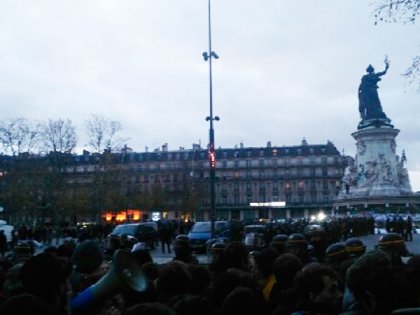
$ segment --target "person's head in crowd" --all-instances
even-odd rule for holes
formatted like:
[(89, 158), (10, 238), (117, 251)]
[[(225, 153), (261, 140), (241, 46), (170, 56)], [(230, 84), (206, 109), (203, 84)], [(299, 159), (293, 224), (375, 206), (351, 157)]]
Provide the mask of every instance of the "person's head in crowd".
[(193, 283), (192, 276), (187, 267), (186, 263), (181, 261), (173, 260), (162, 266), (159, 273), (159, 277), (156, 279), (155, 284), (160, 301), (167, 301), (169, 298), (179, 294), (186, 294), (190, 293), (193, 287)]
[(360, 239), (355, 237), (354, 237), (347, 239), (347, 240), (345, 244), (348, 252), (351, 258), (355, 258), (359, 257), (365, 253), (366, 251), (366, 246), (364, 242)]
[(221, 306), (226, 296), (238, 286), (246, 287), (250, 288), (254, 290), (260, 288), (258, 283), (251, 273), (242, 269), (234, 268), (229, 268), (226, 272), (220, 273), (217, 278), (213, 279), (210, 285), (210, 294), (212, 298), (215, 302), (217, 306)]
[(339, 272), (340, 267), (342, 263), (350, 258), (345, 244), (339, 242), (331, 244), (327, 247), (325, 255), (325, 263), (331, 267), (336, 271)]
[(233, 241), (228, 244), (224, 252), (224, 264), (226, 269), (231, 268), (236, 268), (244, 270), (249, 270), (249, 254), (248, 250), (246, 246), (243, 242), (237, 241)]
[(370, 288), (374, 279), (377, 270), (390, 270), (391, 266), (391, 262), (390, 258), (384, 251), (378, 250), (369, 251), (360, 257), (351, 265), (347, 271), (346, 280), (346, 285), (352, 292), (356, 298), (362, 298), (366, 295), (366, 291), (372, 292)]
[(174, 260), (178, 260), (187, 263), (197, 263), (198, 265), (198, 259), (193, 255), (190, 240), (188, 236), (184, 234), (179, 234), (175, 239), (173, 246), (174, 251), (175, 255)]
[[(361, 306), (376, 314), (387, 314), (392, 310), (404, 305), (409, 297), (405, 292), (407, 292), (406, 284), (400, 275), (402, 273), (393, 268), (390, 256), (381, 250), (373, 250), (367, 252), (356, 260), (347, 271), (346, 282), (347, 287), (353, 295), (355, 300), (353, 304)], [(346, 310), (352, 307), (351, 305), (345, 305)]]
[(327, 246), (327, 236), (325, 231), (323, 227), (319, 225), (309, 225), (306, 231), (306, 235), (308, 240), (309, 245), (313, 246), (312, 247), (312, 255), (317, 259), (320, 261), (323, 261), (325, 253)]
[(273, 273), (273, 266), (274, 262), (279, 255), (278, 251), (275, 248), (271, 247), (267, 247), (254, 253), (253, 257), (257, 270), (259, 278), (260, 277), (265, 278), (269, 276), (269, 275)]
[(420, 304), (420, 255), (417, 254), (409, 258), (406, 264), (405, 274), (405, 278), (406, 278), (409, 284), (410, 288), (407, 293), (411, 295), (412, 297), (412, 306), (419, 306)]
[(122, 248), (126, 248), (130, 247), (128, 245), (128, 240), (130, 236), (129, 234), (123, 233), (125, 234), (121, 234), (120, 239), (121, 244)]
[(224, 253), (225, 250), (227, 245), (226, 242), (223, 242), (217, 241), (211, 245), (210, 250), (211, 256), (211, 260), (208, 269), (211, 275), (211, 277), (217, 277), (218, 274), (226, 270), (225, 264)]
[(134, 246), (135, 245), (139, 243), (139, 240), (135, 237), (130, 235), (126, 237), (125, 244), (123, 244), (123, 247), (131, 250)]
[(153, 262), (147, 262), (142, 265), (142, 267), (143, 271), (148, 279), (152, 281), (155, 281), (159, 276), (160, 270), (157, 264)]
[(301, 259), (304, 264), (306, 264), (313, 261), (310, 256), (308, 246), (308, 242), (306, 238), (303, 234), (299, 233), (294, 233), (290, 235), (289, 235), (288, 239), (286, 243), (286, 253), (289, 253), (294, 255)]
[(67, 306), (67, 298), (68, 290), (67, 277), (69, 276), (71, 269), (59, 260), (50, 254), (42, 253), (32, 257), (24, 263), (20, 270), (20, 279), (22, 283), (24, 292), (35, 295), (48, 303), (58, 311), (62, 313)]
[(228, 294), (224, 300), (220, 310), (221, 315), (239, 314), (244, 315), (262, 315), (267, 313), (266, 305), (265, 304), (261, 292), (247, 287), (242, 287), (237, 287)]
[(341, 311), (342, 293), (339, 288), (337, 273), (329, 266), (318, 263), (310, 263), (297, 273), (295, 279), (295, 283), (298, 300), (297, 309), (304, 312), (311, 312), (323, 314), (337, 314)]
[(217, 262), (223, 259), (222, 257), (225, 249), (226, 247), (226, 243), (221, 241), (216, 241), (211, 245), (210, 250), (212, 262)]
[(187, 264), (187, 268), (191, 274), (192, 276), (192, 288), (191, 292), (194, 294), (207, 294), (210, 283), (210, 275), (208, 269), (202, 265), (196, 264)]
[(10, 259), (6, 257), (5, 257), (0, 257), (0, 268), (1, 266), (6, 273), (14, 264), (10, 261)]
[(61, 257), (69, 259), (72, 257), (75, 246), (72, 244), (68, 242), (66, 243), (64, 243), (58, 246), (56, 252), (57, 257)]
[(297, 273), (303, 268), (303, 264), (297, 256), (285, 253), (276, 258), (273, 267), (273, 272), (277, 282), (274, 285), (269, 298), (269, 305), (271, 310), (277, 309), (278, 312), (282, 311), (283, 312), (289, 314), (295, 310), (296, 302), (297, 302), (296, 291), (294, 288), (294, 279)]
[(28, 294), (20, 294), (11, 297), (3, 303), (0, 307), (0, 314), (5, 315), (33, 315), (37, 314), (48, 315), (58, 315), (57, 311), (53, 308), (46, 302), (38, 297), (34, 295)]
[(107, 260), (111, 260), (113, 255), (116, 250), (121, 249), (123, 248), (121, 239), (119, 236), (111, 234), (107, 239), (105, 246), (104, 254), (105, 256), (104, 258)]
[(276, 258), (273, 265), (273, 272), (276, 278), (278, 285), (284, 288), (292, 288), (294, 284), (294, 279), (296, 274), (303, 268), (303, 264), (301, 260), (296, 256), (291, 254), (285, 253)]
[(20, 261), (22, 262), (30, 258), (35, 252), (35, 247), (32, 241), (25, 240), (19, 242), (14, 246), (13, 251), (14, 255), (13, 256), (13, 260), (16, 261)]
[(270, 243), (270, 246), (275, 248), (279, 253), (279, 255), (283, 254), (285, 252), (285, 248), (288, 237), (286, 234), (278, 234), (274, 235)]
[(69, 279), (73, 291), (76, 293), (80, 292), (95, 283), (106, 273), (107, 269), (100, 268), (103, 262), (103, 254), (100, 248), (96, 242), (91, 240), (85, 240), (78, 244), (75, 249), (71, 258), (73, 269)]
[(169, 304), (175, 312), (179, 315), (220, 315), (218, 310), (208, 296), (202, 295), (179, 295), (172, 298), (169, 302)]
[(18, 263), (9, 268), (9, 269), (6, 274), (5, 280), (3, 286), (4, 292), (7, 297), (9, 297), (23, 293), (23, 287), (22, 283), (20, 279), (20, 272), (22, 265), (23, 267), (23, 261), (22, 263)]
[(410, 256), (411, 255), (408, 251), (406, 247), (404, 239), (400, 235), (396, 233), (386, 233), (388, 234), (381, 235), (378, 241), (377, 248), (385, 252), (390, 256), (392, 264), (395, 266), (402, 266), (403, 264), (402, 257)]
[(154, 302), (150, 303), (143, 303), (133, 306), (125, 311), (122, 315), (178, 315), (173, 309), (166, 305), (162, 303)]
[(88, 274), (94, 272), (101, 264), (103, 260), (103, 255), (101, 250), (99, 246), (95, 241), (89, 240), (85, 240), (77, 245), (73, 253), (71, 260), (74, 269), (78, 272)]

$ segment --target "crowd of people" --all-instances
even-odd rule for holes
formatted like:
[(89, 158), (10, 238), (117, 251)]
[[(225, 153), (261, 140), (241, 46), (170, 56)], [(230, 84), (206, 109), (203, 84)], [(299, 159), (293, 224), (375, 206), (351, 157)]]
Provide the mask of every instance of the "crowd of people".
[[(0, 261), (0, 314), (42, 314), (70, 315), (87, 314), (110, 315), (164, 314), (181, 315), (216, 315), (239, 314), (243, 315), (380, 314), (390, 314), (396, 310), (420, 307), (420, 256), (410, 254), (407, 250), (404, 239), (400, 234), (393, 232), (380, 235), (376, 250), (367, 251), (364, 243), (358, 236), (371, 233), (370, 223), (359, 218), (352, 220), (337, 219), (324, 224), (310, 226), (297, 219), (293, 224), (284, 222), (267, 225), (267, 246), (250, 252), (244, 243), (238, 240), (227, 242), (223, 239), (217, 240), (211, 246), (211, 263), (202, 265), (193, 253), (188, 235), (181, 233), (175, 235), (169, 247), (173, 252), (173, 259), (165, 264), (157, 265), (145, 244), (122, 238), (109, 238), (104, 242), (91, 238), (68, 239), (58, 246), (48, 246), (43, 252), (16, 260), (3, 257)], [(407, 262), (403, 263), (403, 256), (409, 257)]]

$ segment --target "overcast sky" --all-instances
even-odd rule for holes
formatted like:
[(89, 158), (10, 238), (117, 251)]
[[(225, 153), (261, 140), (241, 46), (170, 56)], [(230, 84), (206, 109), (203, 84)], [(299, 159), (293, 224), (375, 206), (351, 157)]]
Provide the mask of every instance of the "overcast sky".
[[(203, 60), (202, 53), (208, 49), (208, 21), (207, 0), (1, 0), (0, 5), (0, 107), (2, 119), (24, 117), (30, 120), (71, 119), (79, 136), (78, 150), (85, 148), (84, 121), (96, 113), (121, 122), (128, 145), (138, 152), (144, 152), (146, 145), (151, 151), (167, 142), (170, 150), (200, 142), (204, 147), (208, 142), (209, 88), (208, 64)], [(373, 8), (376, 0), (288, 0), (212, 0), (212, 47), (221, 58), (213, 62), (213, 112), (222, 119), (215, 124), (216, 147), (232, 147), (242, 142), (245, 146), (262, 147), (269, 141), (274, 145), (298, 145), (304, 137), (311, 144), (324, 144), (329, 140), (347, 154), (354, 156), (356, 149), (351, 133), (356, 131), (359, 120), (357, 92), (361, 77), (370, 62), (378, 72), (384, 69), (383, 59), (387, 54), (391, 62), (390, 69), (380, 83), (379, 95), (385, 112), (400, 133), (397, 138), (397, 152), (406, 151), (409, 172), (414, 192), (420, 189), (420, 94), (415, 87), (408, 85), (402, 74), (420, 49), (420, 22), (414, 25), (390, 24), (374, 25)]]

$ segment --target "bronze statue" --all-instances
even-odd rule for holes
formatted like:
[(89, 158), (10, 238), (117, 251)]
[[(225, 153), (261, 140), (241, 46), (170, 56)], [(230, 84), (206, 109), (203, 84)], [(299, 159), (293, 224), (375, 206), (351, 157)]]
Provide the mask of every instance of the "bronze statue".
[(372, 65), (369, 65), (366, 70), (369, 73), (362, 77), (358, 92), (359, 102), (359, 110), (362, 120), (377, 119), (388, 119), (382, 109), (377, 90), (378, 86), (377, 84), (381, 79), (380, 77), (386, 74), (390, 64), (387, 57), (384, 59), (385, 65), (385, 70), (381, 72), (376, 73)]

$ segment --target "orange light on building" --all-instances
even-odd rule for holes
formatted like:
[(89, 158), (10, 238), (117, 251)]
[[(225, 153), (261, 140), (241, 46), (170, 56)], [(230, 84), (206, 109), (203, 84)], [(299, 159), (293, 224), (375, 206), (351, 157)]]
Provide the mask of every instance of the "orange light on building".
[(105, 221), (109, 222), (110, 221), (112, 220), (112, 213), (108, 212), (106, 212), (105, 215)]
[(140, 220), (141, 216), (141, 211), (137, 210), (133, 210), (132, 217), (134, 221)]
[(116, 221), (125, 221), (127, 219), (127, 215), (125, 211), (121, 212), (119, 212), (116, 216)]

